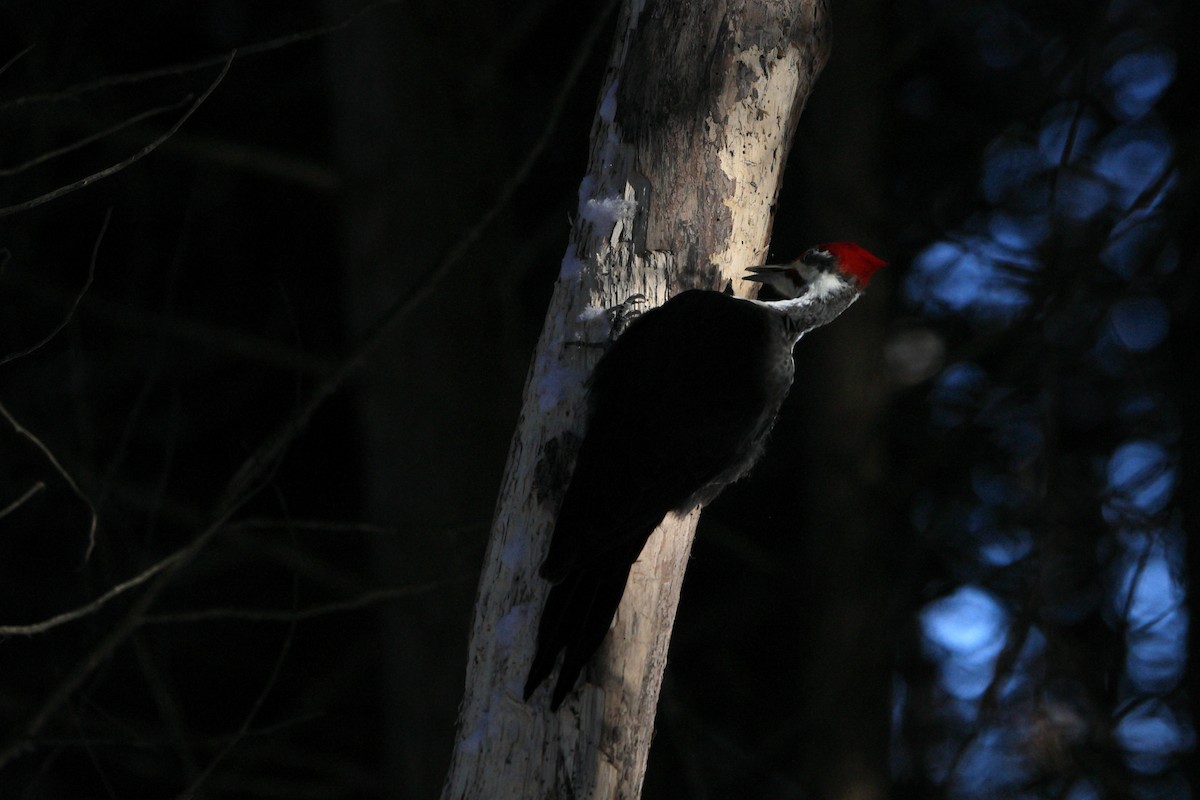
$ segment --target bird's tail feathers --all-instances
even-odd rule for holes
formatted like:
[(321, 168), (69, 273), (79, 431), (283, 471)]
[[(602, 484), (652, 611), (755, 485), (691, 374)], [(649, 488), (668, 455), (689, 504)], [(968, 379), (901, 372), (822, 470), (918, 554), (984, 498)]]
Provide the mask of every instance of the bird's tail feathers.
[(621, 553), (619, 558), (605, 558), (604, 562), (590, 569), (574, 571), (566, 575), (550, 589), (539, 625), (536, 650), (524, 689), (526, 701), (550, 675), (560, 652), (566, 650), (551, 699), (551, 709), (556, 710), (574, 687), (582, 670), (603, 641), (610, 627), (622, 597), (630, 568), (641, 548), (640, 544), (632, 554)]

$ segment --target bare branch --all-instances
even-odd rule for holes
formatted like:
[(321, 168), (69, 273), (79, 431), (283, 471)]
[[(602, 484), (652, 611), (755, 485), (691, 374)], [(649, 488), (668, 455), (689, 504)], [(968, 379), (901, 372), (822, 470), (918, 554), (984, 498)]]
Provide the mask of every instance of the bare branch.
[(208, 98), (225, 77), (238, 51), (235, 49), (229, 53), (219, 74), (203, 93), (198, 97), (180, 119), (161, 136), (128, 158), (86, 177), (39, 196), (15, 205), (0, 208), (0, 217), (12, 215), (47, 203), (106, 178), (123, 170), (155, 150), (177, 132)]
[(163, 624), (234, 620), (249, 622), (294, 622), (363, 608), (391, 600), (416, 596), (436, 591), (473, 579), (475, 573), (464, 573), (452, 577), (418, 584), (399, 586), (371, 591), (350, 599), (297, 610), (260, 610), (236, 608), (215, 608), (191, 612), (169, 613), (148, 615), (144, 621), (148, 624)]
[(110, 222), (112, 211), (111, 206), (106, 213), (99, 233), (94, 243), (87, 278), (83, 286), (77, 294), (66, 314), (56, 327), (52, 330), (42, 339), (28, 348), (0, 357), (0, 367), (13, 361), (31, 354), (44, 346), (56, 337), (71, 321), (82, 299), (93, 283), (99, 248)]
[(173, 155), (203, 163), (216, 165), (226, 169), (252, 174), (317, 192), (332, 192), (338, 188), (341, 177), (336, 168), (321, 160), (267, 146), (246, 143), (219, 136), (193, 132), (182, 131), (172, 140), (171, 151)]
[(1081, 122), (1087, 106), (1087, 89), (1089, 81), (1090, 63), (1090, 49), (1085, 51), (1082, 63), (1079, 85), (1079, 95), (1076, 107), (1060, 157), (1057, 168), (1049, 173), (1048, 208), (1053, 211), (1056, 205), (1059, 176), (1064, 172), (1069, 164), (1075, 145)]
[[(216, 768), (249, 733), (266, 699), (277, 682), (280, 672), (292, 645), (296, 628), (296, 621), (293, 619), (289, 627), (271, 672), (264, 686), (255, 699), (238, 729), (183, 792), (179, 796), (179, 800), (189, 800), (195, 796), (197, 792)], [(295, 585), (292, 591), (295, 595)]]
[(0, 625), (0, 635), (33, 635), (43, 633), (64, 624), (96, 612), (111, 600), (140, 585), (164, 570), (180, 562), (188, 552), (187, 548), (175, 552), (132, 578), (114, 586), (91, 602), (84, 605), (39, 622), (25, 625)]
[(597, 25), (569, 70), (551, 107), (549, 118), (539, 137), (513, 175), (501, 189), (494, 202), (468, 231), (433, 265), (420, 277), (410, 293), (396, 300), (331, 375), (317, 387), (307, 403), (245, 462), (228, 486), (227, 497), (239, 493), (260, 474), (267, 464), (277, 458), (323, 404), (367, 358), (396, 326), (405, 319), (428, 298), (439, 283), (449, 275), (509, 203), (516, 191), (526, 180), (548, 144), (570, 96), (571, 89), (586, 63), (586, 55), (601, 30)]
[(13, 56), (0, 67), (0, 75), (2, 75), (15, 63), (30, 52), (35, 46), (31, 44)]
[[(291, 531), (376, 534), (394, 536), (402, 534), (399, 528), (364, 523), (317, 520), (299, 520), (256, 517), (240, 520), (227, 528), (232, 531), (245, 530), (280, 529)], [(483, 521), (465, 523), (420, 529), (416, 534), (443, 536), (481, 531), (487, 529), (488, 523)]]
[[(193, 559), (227, 522), (229, 517), (241, 506), (233, 505), (222, 508), (211, 525), (200, 533), (191, 543), (133, 580), (141, 583), (153, 573), (153, 582), (135, 599), (126, 613), (117, 620), (102, 638), (67, 674), (47, 696), (26, 722), (14, 727), (0, 754), (0, 769), (32, 748), (32, 739), (99, 665), (108, 658), (136, 629), (143, 621), (147, 610), (167, 586), (174, 572)], [(105, 594), (115, 594), (118, 588), (122, 591), (130, 587), (122, 585)]]
[(315, 520), (297, 520), (255, 517), (240, 520), (229, 526), (229, 531), (256, 530), (268, 530), (281, 529), (291, 531), (304, 531), (342, 533), (353, 533), (397, 535), (400, 529), (366, 523), (342, 522)]
[[(188, 62), (184, 62), (135, 73), (116, 75), (77, 85), (58, 91), (22, 96), (0, 104), (0, 110), (27, 105), (53, 103), (74, 98), (87, 93), (111, 87), (140, 83), (159, 78), (180, 75), (198, 71), (227, 62), (232, 56), (219, 55)], [(400, 4), (401, 0), (380, 0), (358, 10), (336, 23), (304, 30), (234, 49), (243, 57), (258, 55), (324, 36), (349, 26), (360, 18), (382, 7)], [(28, 49), (14, 57), (14, 61), (28, 51)]]
[[(98, 294), (90, 298), (86, 308), (88, 316), (115, 328), (138, 332), (147, 332), (168, 337), (205, 350), (225, 354), (273, 369), (298, 372), (318, 379), (327, 375), (336, 367), (337, 359), (326, 355), (305, 352), (286, 344), (233, 328), (225, 324), (187, 317), (183, 311), (172, 313), (151, 312), (134, 304), (118, 302)], [(15, 276), (12, 282), (31, 296), (49, 302), (62, 302), (63, 293), (33, 282), (25, 282)]]
[[(15, 432), (28, 440), (38, 448), (75, 493), (87, 506), (91, 516), (88, 535), (88, 544), (83, 559), (85, 563), (90, 557), (95, 544), (95, 536), (98, 523), (97, 513), (93, 504), (50, 450), (39, 438), (19, 423), (11, 414), (4, 405), (0, 402), (0, 415), (4, 416), (12, 426)], [(0, 633), (4, 633), (4, 628), (0, 626)]]
[[(271, 436), (242, 465), (227, 484), (209, 525), (187, 546), (151, 568), (153, 580), (101, 639), (47, 696), (26, 722), (16, 727), (0, 751), (0, 769), (32, 748), (32, 739), (87, 678), (146, 618), (146, 613), (170, 581), (175, 572), (191, 561), (229, 522), (230, 518), (253, 496), (262, 477), (323, 404), (370, 355), (390, 331), (421, 305), (441, 280), (448, 276), (511, 200), (545, 150), (586, 60), (581, 55), (565, 78), (542, 133), (490, 207), (452, 248), (420, 278), (414, 290), (407, 296), (396, 300), (374, 327), (326, 379), (314, 391), (308, 402)], [(95, 610), (89, 605), (53, 619), (55, 626)], [(133, 587), (125, 586), (112, 588), (106, 595)], [(144, 576), (133, 579), (144, 583)]]
[[(93, 283), (99, 249), (111, 219), (112, 211), (110, 207), (105, 215), (103, 223), (94, 243), (90, 260), (87, 279), (60, 323), (41, 340), (28, 348), (0, 358), (0, 367), (15, 360), (33, 353), (54, 339), (71, 321), (82, 299)], [(16, 421), (0, 402), (0, 410), (19, 435), (23, 435), (39, 448), (81, 500), (87, 505), (91, 515), (88, 536), (88, 542), (83, 559), (84, 563), (89, 560), (94, 548), (98, 519), (94, 505), (48, 448), (35, 436)]]
[[(174, 751), (178, 760), (182, 779), (192, 781), (199, 772), (198, 761), (187, 733), (187, 728), (179, 702), (171, 685), (147, 641), (147, 637), (135, 634), (131, 639), (143, 678), (159, 712), (159, 717), (165, 729), (165, 741)], [(91, 742), (85, 740), (85, 746), (91, 746)]]
[(0, 520), (16, 510), (36, 494), (46, 488), (45, 482), (37, 481), (20, 497), (2, 509), (0, 509)]
[(45, 152), (29, 160), (11, 167), (0, 168), (0, 177), (12, 176), (58, 157), (75, 151), (152, 117), (181, 108), (194, 99), (191, 94), (174, 103), (156, 107), (119, 122), (114, 125), (59, 148)]

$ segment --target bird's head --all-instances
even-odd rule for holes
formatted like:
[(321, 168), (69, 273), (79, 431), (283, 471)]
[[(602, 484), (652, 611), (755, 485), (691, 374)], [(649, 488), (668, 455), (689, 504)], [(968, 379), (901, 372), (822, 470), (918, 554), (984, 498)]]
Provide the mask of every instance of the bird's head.
[(787, 264), (751, 267), (744, 280), (756, 281), (770, 286), (787, 299), (795, 298), (809, 290), (829, 290), (840, 284), (851, 283), (859, 292), (866, 288), (873, 274), (886, 263), (856, 243), (848, 242), (834, 242), (816, 246), (808, 250), (799, 258)]

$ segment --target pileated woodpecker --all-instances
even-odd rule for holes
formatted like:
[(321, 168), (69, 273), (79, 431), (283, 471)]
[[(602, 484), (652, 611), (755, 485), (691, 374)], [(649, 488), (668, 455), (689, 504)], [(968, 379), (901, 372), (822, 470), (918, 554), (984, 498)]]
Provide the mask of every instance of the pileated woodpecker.
[(816, 246), (791, 263), (750, 268), (747, 279), (771, 286), (784, 299), (764, 302), (707, 290), (686, 290), (635, 319), (598, 362), (588, 384), (588, 425), (540, 575), (552, 583), (539, 626), (536, 651), (523, 693), (526, 701), (550, 674), (561, 650), (566, 650), (550, 704), (557, 709), (610, 628), (632, 566), (651, 534), (669, 512), (685, 513), (710, 501), (728, 484), (743, 476), (758, 459), (794, 376), (792, 348), (804, 333), (832, 321), (861, 296), (874, 272), (886, 263), (856, 244), (841, 242)]

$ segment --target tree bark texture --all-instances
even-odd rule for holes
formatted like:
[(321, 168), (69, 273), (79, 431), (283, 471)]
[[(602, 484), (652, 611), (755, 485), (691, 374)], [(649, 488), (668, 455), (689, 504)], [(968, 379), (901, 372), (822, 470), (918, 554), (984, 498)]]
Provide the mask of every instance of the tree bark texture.
[(656, 305), (676, 292), (693, 287), (720, 289), (765, 256), (784, 162), (802, 106), (829, 52), (828, 16), (823, 0), (690, 3), (673, 0), (641, 3), (631, 0), (623, 6), (593, 128), (589, 170), (580, 185), (578, 214), (526, 386), (523, 409), (511, 448), (481, 579), (469, 652), (466, 688), (444, 798), (626, 798), (640, 795), (670, 633), (698, 513), (665, 520), (633, 568), (611, 633), (559, 713), (550, 713), (544, 689), (525, 704), (520, 694), (533, 652), (536, 624), (549, 585), (536, 576), (583, 429), (584, 383), (601, 350), (570, 344), (603, 340), (608, 330), (602, 310), (640, 292)]

